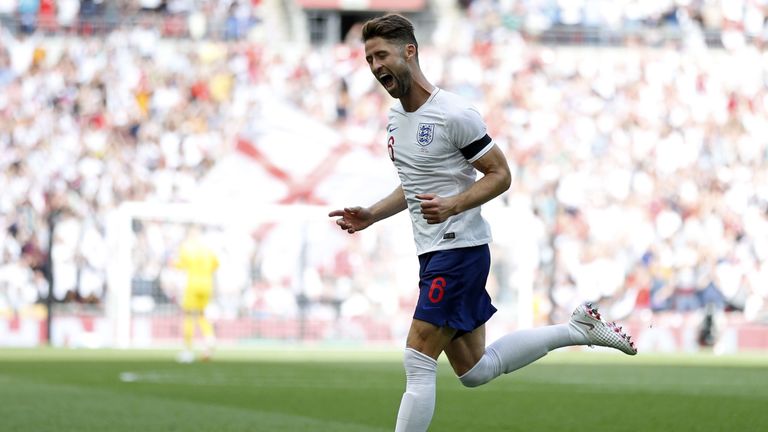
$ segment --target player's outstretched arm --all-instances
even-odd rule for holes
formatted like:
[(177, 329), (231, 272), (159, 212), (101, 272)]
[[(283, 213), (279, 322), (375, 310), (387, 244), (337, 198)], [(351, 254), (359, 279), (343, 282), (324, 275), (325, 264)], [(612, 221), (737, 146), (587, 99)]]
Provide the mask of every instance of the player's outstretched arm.
[(407, 205), (402, 187), (398, 186), (392, 193), (375, 204), (367, 208), (357, 206), (355, 207), (348, 207), (341, 210), (334, 210), (329, 213), (329, 217), (338, 217), (336, 224), (342, 229), (351, 234), (364, 229), (376, 222), (385, 219), (406, 209)]
[(429, 224), (441, 223), (451, 216), (481, 205), (499, 195), (508, 189), (511, 183), (511, 173), (504, 154), (495, 144), (492, 149), (473, 163), (474, 167), (485, 175), (473, 184), (470, 188), (458, 195), (447, 197), (441, 197), (431, 193), (417, 194), (416, 198), (422, 201), (421, 208), (423, 216)]

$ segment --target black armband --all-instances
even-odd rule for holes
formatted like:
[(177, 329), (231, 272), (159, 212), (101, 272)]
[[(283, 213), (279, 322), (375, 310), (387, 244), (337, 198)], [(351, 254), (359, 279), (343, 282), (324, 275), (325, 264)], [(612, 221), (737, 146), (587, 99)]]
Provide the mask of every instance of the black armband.
[(460, 150), (465, 159), (470, 160), (483, 150), (492, 140), (489, 135), (486, 135), (474, 142), (461, 149)]

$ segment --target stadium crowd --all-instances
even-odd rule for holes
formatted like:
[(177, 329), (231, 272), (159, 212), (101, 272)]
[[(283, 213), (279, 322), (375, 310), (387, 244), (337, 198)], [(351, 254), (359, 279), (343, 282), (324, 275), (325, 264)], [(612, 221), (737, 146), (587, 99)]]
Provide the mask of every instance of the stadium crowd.
[(483, 0), (469, 0), (464, 3), (473, 11), (494, 12), (507, 25), (524, 27), (534, 31), (541, 31), (560, 26), (584, 27), (599, 30), (618, 30), (629, 31), (642, 28), (675, 27), (684, 26), (693, 21), (703, 29), (719, 29), (740, 28), (751, 35), (758, 35), (763, 33), (766, 4), (764, 0), (628, 0), (581, 0), (569, 1), (555, 0), (505, 1)]
[(38, 32), (53, 33), (65, 33), (87, 35), (107, 33), (119, 27), (132, 26), (144, 26), (158, 28), (167, 36), (189, 37), (198, 38), (205, 36), (230, 40), (244, 37), (248, 30), (257, 25), (261, 20), (261, 0), (64, 0), (2, 0), (0, 4), (0, 20), (26, 34)]
[[(693, 24), (704, 30), (742, 30), (748, 37), (761, 37), (765, 31), (765, 20), (768, 4), (765, 0), (496, 0), (457, 0), (457, 5), (466, 10), (491, 12), (496, 16), (485, 23), (537, 33), (553, 29), (592, 29), (598, 33), (619, 30), (625, 33), (640, 29), (659, 28), (675, 29)], [(124, 23), (139, 23), (157, 25), (169, 36), (243, 38), (249, 29), (261, 21), (262, 8), (269, 0), (17, 0), (2, 0), (0, 4), (0, 20), (17, 22), (20, 30), (29, 33), (39, 30), (50, 32), (65, 30), (86, 33), (111, 29)]]
[[(768, 144), (766, 137), (768, 59), (760, 42), (748, 39), (744, 28), (721, 50), (708, 49), (695, 31), (682, 41), (653, 47), (640, 44), (614, 48), (544, 46), (524, 39), (514, 28), (495, 25), (511, 5), (552, 3), (474, 1), (465, 12), (471, 18), (437, 30), (433, 43), (420, 48), (425, 72), (437, 85), (469, 97), (484, 115), (491, 135), (504, 150), (515, 172), (514, 186), (497, 204), (513, 212), (512, 224), (493, 223), (498, 255), (492, 289), (500, 301), (512, 300), (517, 289), (533, 287), (540, 314), (557, 321), (583, 298), (613, 303), (618, 310), (689, 311), (711, 306), (742, 311), (748, 320), (765, 320), (768, 307)], [(196, 42), (163, 39), (159, 28), (141, 27), (118, 28), (102, 38), (42, 38), (4, 31), (0, 35), (0, 273), (0, 309), (22, 310), (48, 296), (47, 273), (53, 275), (55, 300), (100, 303), (105, 295), (108, 248), (106, 226), (109, 213), (123, 201), (185, 202), (220, 158), (235, 151), (235, 140), (255, 124), (266, 100), (284, 99), (304, 113), (351, 136), (360, 130), (383, 131), (390, 99), (373, 83), (354, 31), (346, 43), (331, 47), (294, 47), (289, 51), (247, 40)], [(355, 271), (392, 256), (384, 236), (372, 246), (353, 238), (334, 255), (333, 267), (312, 269), (322, 287), (303, 300), (284, 279), (270, 280), (269, 251), (256, 245), (252, 253), (251, 284), (234, 289), (237, 310), (271, 306), (292, 315), (302, 301), (327, 301), (329, 291), (349, 315), (374, 308), (405, 310), (412, 300), (411, 284), (392, 275)], [(160, 259), (137, 263), (137, 278), (157, 279), (165, 262)], [(175, 245), (146, 242), (135, 255), (165, 257)], [(343, 251), (349, 247), (367, 251), (358, 255)], [(383, 141), (380, 131), (367, 146)]]

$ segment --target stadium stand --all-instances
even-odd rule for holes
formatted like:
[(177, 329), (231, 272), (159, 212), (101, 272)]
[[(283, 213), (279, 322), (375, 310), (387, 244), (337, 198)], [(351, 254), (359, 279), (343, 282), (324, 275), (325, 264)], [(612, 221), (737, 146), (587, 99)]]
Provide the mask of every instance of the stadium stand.
[[(636, 318), (634, 326), (648, 328), (645, 345), (652, 349), (692, 349), (697, 326), (713, 313), (732, 349), (768, 347), (768, 181), (765, 119), (768, 109), (764, 44), (766, 5), (761, 1), (478, 1), (432, 5), (435, 25), (432, 43), (421, 49), (426, 72), (439, 85), (470, 97), (487, 118), (491, 134), (506, 153), (515, 171), (514, 186), (498, 203), (514, 216), (509, 225), (493, 223), (499, 259), (492, 284), (498, 302), (515, 302), (518, 289), (532, 289), (535, 321), (561, 320), (582, 299), (600, 300), (615, 318)], [(108, 259), (107, 216), (123, 202), (186, 203), (257, 199), (266, 204), (348, 204), (350, 199), (377, 197), (395, 181), (384, 151), (379, 151), (389, 99), (372, 84), (353, 22), (337, 43), (317, 44), (290, 40), (292, 24), (278, 2), (180, 1), (58, 1), (0, 2), (0, 315), (0, 333), (19, 332), (25, 317), (40, 318), (53, 279), (53, 299), (62, 313), (86, 318), (81, 327), (94, 329), (107, 297)], [(309, 271), (318, 282), (316, 291), (297, 293), (290, 269), (278, 272), (260, 243), (265, 237), (253, 232), (253, 245), (248, 250), (249, 276), (226, 290), (219, 303), (221, 334), (319, 340), (340, 337), (332, 323), (343, 319), (360, 323), (351, 339), (396, 339), (402, 330), (386, 327), (391, 316), (410, 312), (410, 283), (392, 275), (363, 273), (381, 259), (398, 260), (384, 234), (368, 245), (354, 239), (334, 240), (330, 256)], [(135, 230), (139, 239), (133, 283), (134, 294), (151, 293), (155, 308), (174, 304), (173, 284), (162, 277), (174, 239), (161, 243), (144, 236), (157, 222), (147, 221)], [(162, 315), (156, 324), (161, 340), (177, 336), (173, 315)], [(306, 311), (314, 324), (307, 329), (295, 318)], [(334, 8), (333, 4), (301, 3), (292, 7)], [(287, 39), (284, 44), (267, 43), (272, 33)], [(373, 310), (381, 317), (372, 324), (363, 318)], [(294, 164), (287, 163), (298, 152), (307, 156)], [(374, 182), (360, 185), (361, 172)]]

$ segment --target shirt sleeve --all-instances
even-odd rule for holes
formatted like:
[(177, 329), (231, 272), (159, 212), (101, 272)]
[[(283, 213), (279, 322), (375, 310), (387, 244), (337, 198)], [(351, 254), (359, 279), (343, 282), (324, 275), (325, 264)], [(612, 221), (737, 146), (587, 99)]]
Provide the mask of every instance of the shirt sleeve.
[(472, 163), (488, 152), (492, 148), (494, 144), (487, 132), (487, 128), (478, 111), (473, 108), (466, 108), (457, 112), (453, 117), (450, 123), (451, 137), (454, 144), (461, 152), (468, 162)]

